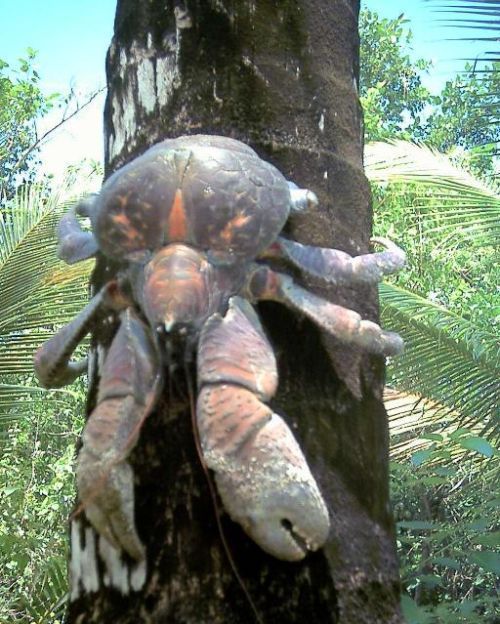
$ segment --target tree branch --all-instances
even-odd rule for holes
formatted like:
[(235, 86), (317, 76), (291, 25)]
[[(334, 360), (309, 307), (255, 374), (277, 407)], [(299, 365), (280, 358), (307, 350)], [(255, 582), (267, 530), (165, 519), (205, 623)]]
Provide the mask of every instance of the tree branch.
[(76, 109), (67, 116), (67, 107), (61, 120), (38, 138), (31, 146), (26, 149), (13, 167), (13, 171), (18, 170), (26, 160), (29, 155), (36, 149), (54, 132), (88, 106), (98, 95), (104, 91), (106, 87), (102, 87), (90, 95), (87, 100), (83, 105), (77, 105)]

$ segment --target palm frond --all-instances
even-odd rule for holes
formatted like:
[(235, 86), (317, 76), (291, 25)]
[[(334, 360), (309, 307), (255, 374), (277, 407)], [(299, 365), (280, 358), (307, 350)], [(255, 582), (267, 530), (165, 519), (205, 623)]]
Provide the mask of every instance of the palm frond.
[(381, 284), (380, 289), (383, 322), (386, 326), (399, 332), (405, 341), (406, 347), (405, 353), (397, 358), (393, 371), (397, 388), (432, 399), (456, 414), (455, 419), (463, 423), (481, 427), (481, 431), (498, 436), (500, 429), (498, 406), (500, 402), (500, 347), (498, 339), (494, 334), (479, 329), (471, 322), (405, 289), (389, 284)]
[[(2, 295), (0, 308), (0, 420), (4, 425), (25, 415), (35, 403), (47, 396), (42, 390), (36, 391), (33, 378), (33, 355), (40, 344), (51, 336), (56, 328), (68, 322), (81, 310), (87, 298), (88, 280), (93, 262), (87, 261), (68, 267), (57, 258), (56, 225), (61, 216), (76, 199), (68, 199), (67, 185), (48, 195), (43, 189), (33, 186), (23, 191), (6, 206), (0, 218), (0, 291)], [(53, 396), (63, 398), (64, 392)]]
[[(388, 416), (391, 439), (390, 452), (391, 459), (399, 461), (409, 461), (417, 451), (431, 450), (436, 447), (436, 440), (445, 443), (449, 456), (437, 452), (429, 463), (436, 465), (461, 464), (467, 459), (473, 459), (469, 463), (469, 468), (480, 465), (482, 469), (488, 468), (486, 463), (491, 457), (480, 453), (471, 453), (466, 444), (462, 445), (458, 441), (475, 436), (481, 436), (481, 424), (474, 425), (470, 428), (456, 428), (461, 416), (448, 407), (435, 401), (419, 395), (396, 390), (392, 388), (385, 388), (384, 393), (384, 403)], [(458, 440), (456, 444), (450, 445), (451, 439)]]
[(452, 162), (449, 157), (423, 145), (402, 141), (395, 141), (389, 143), (377, 142), (368, 144), (365, 149), (365, 171), (370, 181), (379, 184), (395, 183), (394, 193), (407, 194), (409, 184), (414, 186), (416, 190), (412, 205), (414, 211), (432, 218), (433, 222), (428, 228), (429, 232), (449, 233), (450, 246), (457, 235), (475, 245), (496, 244), (500, 243), (500, 196), (497, 189)]
[[(497, 0), (431, 0), (436, 6), (435, 12), (451, 15), (445, 20), (448, 25), (479, 30), (498, 30), (498, 26), (494, 23), (500, 18), (500, 2)], [(490, 40), (490, 37), (482, 37), (474, 36), (472, 40)]]
[(30, 594), (23, 597), (24, 609), (33, 619), (38, 624), (52, 624), (56, 619), (62, 621), (68, 597), (68, 583), (65, 559), (55, 558), (49, 561), (38, 577)]

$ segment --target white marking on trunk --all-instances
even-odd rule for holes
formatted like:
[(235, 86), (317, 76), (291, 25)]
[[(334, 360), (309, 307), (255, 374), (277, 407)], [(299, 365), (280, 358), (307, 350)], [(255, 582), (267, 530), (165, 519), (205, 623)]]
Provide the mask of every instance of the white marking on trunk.
[(175, 90), (180, 85), (180, 75), (177, 60), (177, 54), (173, 55), (173, 54), (162, 58), (158, 58), (156, 64), (156, 90), (158, 103), (160, 107), (166, 106), (169, 102)]
[[(71, 523), (71, 557), (69, 566), (70, 574), (70, 600), (75, 602), (81, 595), (98, 592), (100, 585), (97, 557), (97, 549), (104, 565), (104, 573), (101, 582), (107, 587), (112, 587), (120, 591), (122, 595), (126, 595), (133, 591), (138, 591), (144, 586), (147, 575), (147, 565), (145, 560), (131, 566), (122, 560), (120, 551), (116, 549), (105, 539), (101, 536), (97, 536), (94, 530), (90, 527), (85, 528), (85, 547), (81, 535), (81, 523), (75, 519)], [(98, 548), (95, 547), (97, 538), (99, 541)]]
[(214, 79), (213, 88), (213, 97), (215, 102), (220, 105), (223, 104), (223, 99), (219, 98), (217, 94), (217, 87), (216, 82)]
[(84, 547), (80, 538), (81, 530), (80, 524), (77, 520), (73, 520), (71, 524), (71, 554), (70, 567), (71, 587), (70, 600), (77, 600), (81, 592), (86, 593), (96, 592), (99, 587), (99, 579), (96, 555), (95, 538), (95, 533), (90, 527), (85, 529), (85, 545)]
[(324, 110), (321, 114), (320, 119), (318, 125), (319, 128), (322, 133), (324, 132), (325, 124), (325, 119)]
[(139, 101), (146, 113), (151, 114), (155, 109), (156, 102), (155, 75), (155, 67), (152, 59), (148, 58), (142, 58), (138, 64), (137, 69), (137, 79), (138, 87), (137, 91)]

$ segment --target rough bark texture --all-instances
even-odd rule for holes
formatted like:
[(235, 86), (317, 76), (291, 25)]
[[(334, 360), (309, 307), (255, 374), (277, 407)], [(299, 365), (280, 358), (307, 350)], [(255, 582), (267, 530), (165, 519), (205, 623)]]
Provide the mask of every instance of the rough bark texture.
[[(314, 215), (293, 216), (286, 233), (301, 242), (339, 248), (355, 255), (367, 251), (371, 227), (369, 189), (362, 171), (361, 116), (356, 85), (358, 73), (357, 0), (190, 0), (186, 2), (118, 0), (114, 37), (107, 59), (109, 89), (106, 112), (108, 174), (160, 139), (193, 133), (224, 134), (247, 142), (291, 179), (317, 193), (321, 204)], [(264, 554), (226, 516), (221, 519), (236, 565), (264, 623), (314, 622), (352, 624), (400, 623), (398, 574), (388, 493), (388, 434), (382, 401), (383, 361), (334, 342), (305, 320), (278, 305), (260, 305), (261, 315), (279, 360), (280, 386), (272, 407), (288, 416), (331, 510), (332, 532), (326, 548), (298, 564), (282, 563)], [(73, 623), (126, 623), (245, 624), (257, 621), (222, 548), (207, 484), (195, 451), (184, 371), (168, 382), (160, 404), (144, 425), (140, 442), (130, 456), (137, 475), (137, 526), (148, 551), (147, 567), (133, 568), (108, 553), (79, 514), (72, 523), (72, 595), (67, 622)], [(377, 320), (376, 289), (333, 289), (300, 275), (301, 282), (322, 296), (358, 311), (366, 318)], [(100, 262), (93, 280), (97, 288), (114, 269)], [(101, 328), (94, 339), (105, 343), (110, 334)]]

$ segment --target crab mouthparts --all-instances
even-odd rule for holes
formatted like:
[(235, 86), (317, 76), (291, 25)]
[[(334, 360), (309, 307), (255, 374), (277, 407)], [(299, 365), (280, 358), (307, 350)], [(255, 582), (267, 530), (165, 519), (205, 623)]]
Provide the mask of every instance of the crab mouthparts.
[(176, 323), (176, 319), (172, 316), (168, 315), (165, 317), (164, 324), (165, 332), (170, 333), (174, 327)]
[(158, 251), (144, 269), (145, 278), (142, 294), (143, 308), (148, 319), (153, 326), (159, 326), (168, 333), (178, 330), (178, 326), (200, 326), (212, 311), (214, 297), (211, 291), (211, 268), (204, 254), (185, 245), (177, 244), (172, 244)]

